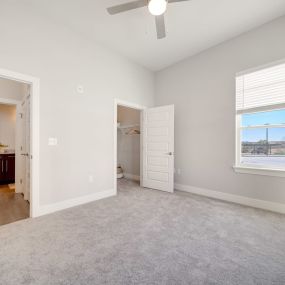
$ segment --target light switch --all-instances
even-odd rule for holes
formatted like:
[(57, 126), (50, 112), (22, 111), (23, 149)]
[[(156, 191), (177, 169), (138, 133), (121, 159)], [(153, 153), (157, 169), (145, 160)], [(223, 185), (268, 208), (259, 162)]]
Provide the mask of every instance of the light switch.
[(51, 146), (56, 146), (58, 143), (57, 138), (52, 138), (51, 136), (48, 140), (48, 145)]

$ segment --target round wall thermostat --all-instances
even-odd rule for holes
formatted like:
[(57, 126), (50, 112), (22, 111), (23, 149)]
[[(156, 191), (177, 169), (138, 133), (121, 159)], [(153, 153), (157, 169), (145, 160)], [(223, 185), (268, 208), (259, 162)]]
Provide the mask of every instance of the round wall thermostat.
[(84, 93), (84, 89), (82, 85), (78, 85), (77, 88), (77, 92), (80, 94)]

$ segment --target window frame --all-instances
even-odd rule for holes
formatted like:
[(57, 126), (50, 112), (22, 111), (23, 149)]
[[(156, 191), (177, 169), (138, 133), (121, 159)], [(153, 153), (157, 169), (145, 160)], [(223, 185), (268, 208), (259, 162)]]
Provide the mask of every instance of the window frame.
[[(285, 125), (281, 125), (275, 124), (276, 125), (246, 126), (242, 126), (242, 115), (247, 114), (279, 110), (285, 108), (285, 104), (277, 104), (273, 105), (265, 106), (257, 108), (253, 108), (249, 110), (242, 113), (238, 112), (235, 106), (235, 165), (233, 166), (234, 170), (238, 173), (249, 174), (271, 176), (276, 177), (285, 177), (285, 168), (280, 168), (268, 165), (261, 165), (245, 163), (241, 163), (242, 152), (242, 148), (241, 133), (242, 129), (270, 128), (285, 128)], [(279, 61), (265, 65), (236, 74), (236, 77), (260, 70), (275, 66), (280, 64), (285, 63), (285, 59), (280, 61)], [(237, 95), (235, 91), (235, 100), (237, 100)]]
[[(245, 129), (255, 129), (260, 128), (264, 129), (269, 128), (285, 128), (285, 125), (281, 124), (264, 125), (248, 126), (242, 126), (241, 122), (242, 120), (242, 114), (236, 114), (236, 163), (234, 167), (235, 171), (241, 173), (259, 174), (261, 175), (278, 176), (285, 177), (285, 168), (280, 168), (268, 165), (261, 165), (246, 163), (241, 163), (242, 152), (241, 150), (242, 146), (241, 135), (241, 131)], [(253, 112), (256, 113), (260, 113), (258, 112)], [(280, 109), (275, 109), (278, 110)], [(274, 110), (269, 110), (272, 111)], [(262, 112), (264, 111), (259, 111)]]

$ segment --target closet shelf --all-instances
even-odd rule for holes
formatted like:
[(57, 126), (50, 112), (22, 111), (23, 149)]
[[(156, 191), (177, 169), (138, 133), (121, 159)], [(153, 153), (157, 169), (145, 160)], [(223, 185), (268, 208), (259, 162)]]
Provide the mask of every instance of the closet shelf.
[(124, 125), (120, 125), (118, 122), (117, 128), (123, 133), (121, 134), (128, 135), (139, 135), (140, 133), (140, 125), (138, 124)]
[(141, 127), (140, 126), (139, 124), (125, 125), (119, 125), (118, 123), (118, 129), (128, 129), (137, 127)]

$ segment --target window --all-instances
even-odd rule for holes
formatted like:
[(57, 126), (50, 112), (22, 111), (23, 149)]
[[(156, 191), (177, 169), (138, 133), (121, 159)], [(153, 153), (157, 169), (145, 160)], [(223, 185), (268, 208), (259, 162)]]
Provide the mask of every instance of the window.
[(281, 63), (252, 72), (241, 74), (236, 77), (236, 140), (236, 170), (243, 172), (247, 172), (257, 174), (280, 176), (285, 176), (285, 63)]

